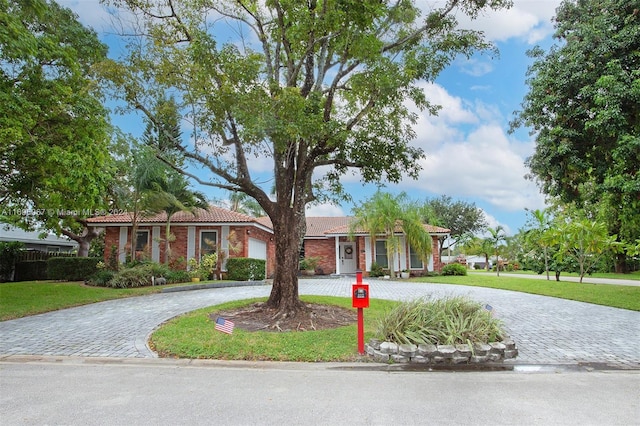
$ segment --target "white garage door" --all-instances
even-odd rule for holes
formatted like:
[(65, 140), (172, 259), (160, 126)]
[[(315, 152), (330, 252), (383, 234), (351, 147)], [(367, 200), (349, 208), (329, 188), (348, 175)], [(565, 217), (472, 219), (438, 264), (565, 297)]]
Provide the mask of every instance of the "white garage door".
[(266, 260), (267, 258), (267, 246), (266, 242), (257, 239), (249, 238), (248, 243), (248, 257), (250, 258)]

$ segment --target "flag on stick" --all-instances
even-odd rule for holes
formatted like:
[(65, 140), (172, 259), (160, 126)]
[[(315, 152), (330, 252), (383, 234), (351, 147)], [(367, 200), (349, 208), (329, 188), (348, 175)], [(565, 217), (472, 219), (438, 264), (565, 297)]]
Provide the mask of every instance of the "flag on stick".
[(216, 321), (215, 322), (215, 329), (224, 333), (228, 334), (232, 334), (233, 332), (234, 327), (234, 323), (221, 317), (217, 317)]

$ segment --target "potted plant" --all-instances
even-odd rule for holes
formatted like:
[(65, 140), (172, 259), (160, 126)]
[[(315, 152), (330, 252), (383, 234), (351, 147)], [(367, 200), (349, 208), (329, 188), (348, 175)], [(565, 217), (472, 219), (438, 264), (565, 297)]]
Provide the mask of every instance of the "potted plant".
[(299, 269), (306, 275), (313, 275), (315, 274), (315, 270), (319, 262), (320, 258), (318, 257), (307, 257), (302, 259), (301, 258), (299, 265)]
[(408, 279), (410, 276), (410, 270), (406, 269), (405, 269), (401, 271), (401, 278), (404, 279)]
[(191, 276), (192, 282), (199, 282), (201, 278), (201, 275), (200, 266), (198, 262), (195, 258), (190, 258), (187, 263), (189, 268), (189, 275)]

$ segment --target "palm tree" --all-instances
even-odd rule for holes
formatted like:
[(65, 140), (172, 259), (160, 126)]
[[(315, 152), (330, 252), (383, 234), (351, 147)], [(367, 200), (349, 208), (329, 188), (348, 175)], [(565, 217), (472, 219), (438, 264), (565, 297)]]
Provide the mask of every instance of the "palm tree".
[(243, 192), (234, 191), (230, 193), (229, 200), (230, 210), (236, 212), (256, 217), (264, 216), (265, 212), (259, 204), (259, 203)]
[[(431, 236), (425, 228), (421, 218), (420, 208), (414, 203), (408, 202), (406, 193), (402, 193), (395, 197), (388, 193), (378, 191), (372, 198), (364, 203), (361, 207), (354, 209), (355, 218), (350, 225), (350, 236), (354, 234), (357, 229), (365, 229), (370, 235), (373, 253), (375, 249), (375, 242), (377, 237), (382, 236), (386, 239), (386, 247), (389, 264), (390, 276), (395, 278), (395, 267), (393, 259), (400, 249), (401, 245), (400, 230), (405, 236), (411, 247), (419, 253), (423, 261), (427, 261), (431, 250)], [(398, 263), (398, 271), (403, 270), (402, 266)]]
[(497, 276), (499, 276), (500, 265), (499, 262), (499, 250), (500, 244), (506, 240), (506, 234), (503, 227), (499, 225), (495, 228), (490, 228), (492, 227), (487, 228), (490, 234), (489, 240), (494, 248), (496, 257), (496, 266)]
[(530, 224), (533, 227), (526, 232), (526, 240), (542, 248), (546, 275), (547, 280), (550, 280), (549, 273), (549, 249), (553, 242), (549, 232), (550, 228), (551, 220), (547, 209), (540, 210), (539, 208), (533, 211), (529, 211), (531, 218)]
[(171, 219), (174, 214), (182, 211), (191, 213), (195, 215), (198, 209), (205, 209), (209, 206), (206, 197), (203, 193), (191, 190), (185, 177), (179, 173), (167, 170), (166, 178), (153, 184), (154, 191), (150, 195), (148, 202), (150, 211), (159, 212), (165, 212), (167, 216), (165, 227), (165, 244), (164, 263), (168, 264), (170, 260), (170, 256), (171, 252), (170, 243), (174, 238), (170, 231)]

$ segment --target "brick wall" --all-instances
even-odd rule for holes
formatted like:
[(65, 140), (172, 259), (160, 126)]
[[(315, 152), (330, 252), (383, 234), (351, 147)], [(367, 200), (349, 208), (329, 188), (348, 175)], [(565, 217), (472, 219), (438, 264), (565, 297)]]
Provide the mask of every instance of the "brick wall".
[(334, 239), (312, 239), (304, 241), (305, 257), (316, 257), (320, 258), (317, 269), (318, 273), (328, 275), (336, 272), (335, 255), (335, 243)]

